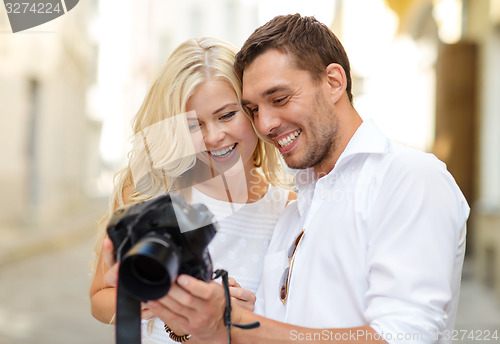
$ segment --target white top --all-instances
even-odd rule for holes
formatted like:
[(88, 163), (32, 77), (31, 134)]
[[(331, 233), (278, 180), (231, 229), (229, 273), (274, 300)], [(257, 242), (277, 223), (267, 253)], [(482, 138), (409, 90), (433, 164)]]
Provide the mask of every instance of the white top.
[[(390, 343), (433, 342), (437, 332), (453, 329), (457, 306), (461, 272), (465, 249), (465, 224), (470, 210), (466, 201), (444, 164), (432, 155), (401, 146), (386, 138), (372, 122), (364, 122), (354, 135), (332, 171), (318, 180), (311, 170), (299, 171), (294, 178), (299, 190), (299, 200), (288, 206), (277, 225), (265, 260), (263, 279), (257, 295), (256, 312), (276, 320), (305, 327), (320, 328), (345, 328), (369, 325)], [(298, 247), (292, 271), (288, 300), (284, 306), (279, 297), (280, 279), (288, 263), (287, 253), (292, 242), (304, 227), (305, 233)], [(291, 333), (297, 340), (301, 334)]]
[[(211, 198), (195, 189), (193, 190), (191, 203), (204, 203), (214, 215), (219, 225), (217, 233), (209, 245), (209, 250), (213, 263), (214, 269), (223, 268), (244, 288), (256, 293), (260, 282), (263, 268), (264, 260), (275, 225), (286, 206), (289, 194), (288, 190), (270, 185), (266, 194), (258, 201), (246, 204), (229, 203)], [(157, 318), (148, 326), (152, 327), (152, 331), (147, 329), (149, 321), (142, 321), (142, 343), (174, 343), (165, 332), (163, 322)]]

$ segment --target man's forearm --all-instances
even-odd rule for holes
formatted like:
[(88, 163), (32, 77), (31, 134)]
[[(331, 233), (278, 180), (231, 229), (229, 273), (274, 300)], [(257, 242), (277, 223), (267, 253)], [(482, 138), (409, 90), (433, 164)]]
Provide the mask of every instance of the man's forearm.
[[(368, 326), (340, 329), (317, 329), (301, 327), (283, 323), (261, 317), (253, 313), (247, 311), (243, 311), (238, 323), (244, 324), (259, 321), (260, 325), (257, 329), (247, 330), (240, 329), (233, 326), (231, 333), (231, 342), (235, 344), (254, 344), (252, 343), (267, 344), (301, 343), (305, 342), (313, 344), (318, 343), (386, 343), (380, 335), (372, 328)], [(228, 343), (226, 341), (219, 344)]]

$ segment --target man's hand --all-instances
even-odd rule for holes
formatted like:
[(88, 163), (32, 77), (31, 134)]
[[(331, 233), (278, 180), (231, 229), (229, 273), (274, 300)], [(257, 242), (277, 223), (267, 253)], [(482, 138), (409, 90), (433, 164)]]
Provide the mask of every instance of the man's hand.
[[(223, 317), (225, 305), (225, 298), (223, 289), (221, 285), (213, 281), (207, 283), (187, 275), (181, 275), (172, 286), (166, 296), (156, 301), (149, 301), (147, 304), (153, 314), (161, 319), (171, 327), (177, 329), (182, 329), (182, 332), (189, 333), (194, 337), (202, 341), (206, 341), (219, 343), (225, 343), (227, 339), (227, 331), (224, 325)], [(237, 305), (232, 312), (233, 317), (237, 316), (239, 307)]]

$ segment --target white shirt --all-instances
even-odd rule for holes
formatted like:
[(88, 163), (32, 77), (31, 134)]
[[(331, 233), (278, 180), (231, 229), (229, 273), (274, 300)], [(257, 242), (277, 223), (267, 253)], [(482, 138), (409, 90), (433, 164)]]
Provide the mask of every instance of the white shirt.
[[(364, 122), (356, 132), (331, 172), (318, 180), (311, 170), (301, 170), (294, 176), (299, 192), (299, 200), (288, 206), (277, 225), (265, 260), (263, 278), (257, 297), (256, 312), (276, 320), (305, 327), (320, 328), (345, 328), (369, 325), (388, 342), (433, 342), (438, 332), (453, 329), (458, 299), (461, 272), (465, 249), (465, 224), (470, 210), (466, 201), (444, 164), (432, 155), (401, 146), (386, 138), (372, 122)], [(280, 279), (284, 270), (289, 264), (287, 253), (291, 244), (304, 227), (305, 233), (297, 249), (291, 277), (288, 298), (284, 306), (279, 297)]]

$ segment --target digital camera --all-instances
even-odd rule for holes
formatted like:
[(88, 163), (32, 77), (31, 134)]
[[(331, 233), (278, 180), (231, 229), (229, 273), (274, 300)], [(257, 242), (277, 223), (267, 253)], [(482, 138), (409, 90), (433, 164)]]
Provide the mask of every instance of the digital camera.
[(180, 274), (187, 274), (208, 282), (212, 278), (213, 270), (212, 263), (207, 247), (217, 231), (213, 215), (203, 204), (189, 205), (182, 197), (176, 194), (168, 194), (153, 199), (128, 206), (116, 211), (111, 218), (107, 227), (107, 232), (114, 245), (116, 260), (120, 263), (119, 274), (119, 281), (132, 297), (142, 302), (158, 299), (167, 293), (171, 285)]

